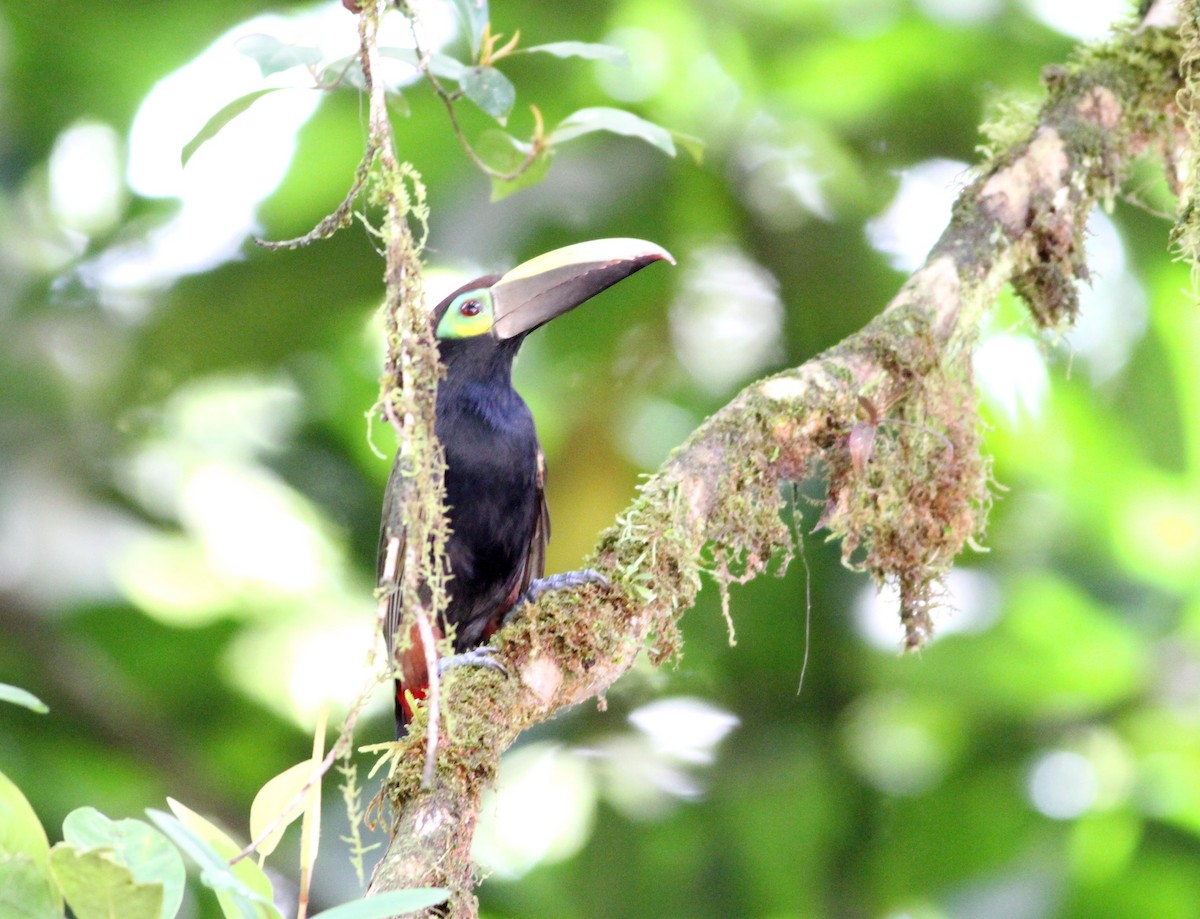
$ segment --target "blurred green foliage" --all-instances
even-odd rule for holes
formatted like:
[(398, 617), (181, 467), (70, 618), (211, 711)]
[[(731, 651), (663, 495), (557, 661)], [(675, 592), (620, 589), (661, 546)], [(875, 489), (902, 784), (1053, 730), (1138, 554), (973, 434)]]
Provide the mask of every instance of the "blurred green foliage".
[[(1097, 217), (1093, 287), (1077, 334), (1039, 339), (1009, 297), (998, 306), (981, 345), (980, 384), (999, 492), (984, 553), (968, 555), (942, 618), (944, 635), (919, 656), (899, 656), (887, 609), (816, 534), (804, 538), (806, 565), (733, 591), (737, 646), (731, 648), (713, 591), (684, 619), (685, 657), (661, 674), (639, 668), (614, 688), (603, 713), (589, 704), (533, 733), (525, 773), (563, 791), (561, 842), (480, 885), (486, 917), (1184, 917), (1200, 913), (1200, 685), (1200, 328), (1184, 268), (1169, 261), (1159, 170), (1139, 168), (1111, 217)], [(256, 10), (231, 2), (92, 3), (5, 3), (0, 17), (0, 680), (36, 693), (50, 714), (0, 704), (0, 767), (27, 795), (54, 840), (68, 811), (90, 804), (112, 818), (139, 816), (171, 795), (244, 835), (250, 801), (261, 783), (307, 755), (316, 707), (351, 700), (371, 630), (373, 556), (387, 462), (371, 449), (364, 417), (376, 390), (381, 263), (361, 226), (300, 252), (264, 252), (247, 238), (299, 236), (340, 201), (362, 149), (364, 107), (352, 90), (328, 95), (300, 128), (285, 176), (260, 202), (232, 191), (270, 152), (232, 138), (239, 165), (193, 200), (256, 216), (257, 228), (232, 220), (222, 255), (178, 269), (213, 238), (157, 236), (188, 209), (139, 188), (135, 115), (155, 86)], [(627, 49), (631, 66), (523, 54), (498, 64), (518, 92), (508, 129), (527, 137), (535, 102), (551, 126), (582, 107), (617, 106), (705, 142), (704, 161), (668, 157), (633, 138), (594, 135), (563, 147), (542, 183), (491, 205), (488, 184), (461, 156), (439, 102), (423, 87), (405, 88), (399, 143), (429, 186), (431, 293), (570, 241), (613, 235), (651, 238), (677, 255), (676, 271), (646, 272), (528, 341), (517, 380), (538, 417), (551, 471), (552, 571), (575, 566), (648, 472), (691, 427), (757, 375), (802, 361), (865, 323), (904, 279), (905, 247), (921, 246), (980, 139), (975, 129), (996, 97), (1035, 98), (1040, 67), (1068, 56), (1074, 40), (1037, 20), (1034, 3), (889, 0), (676, 0), (561, 4), (494, 2), (492, 28), (530, 44), (601, 40)], [(626, 717), (656, 700), (695, 697), (738, 720), (724, 740), (675, 742)], [(348, 900), (357, 886), (338, 846), (333, 788), (316, 901)], [(802, 483), (795, 508), (799, 532), (815, 523), (820, 483)], [(272, 10), (297, 18), (318, 9), (353, 36), (353, 18), (339, 8), (280, 4)], [(193, 103), (191, 134), (224, 104), (256, 85)], [(888, 210), (913, 175), (934, 176), (908, 209)], [(358, 739), (383, 740), (390, 730), (382, 704)], [(278, 116), (263, 98), (226, 129)], [(464, 130), (477, 138), (495, 122), (462, 108)], [(184, 915), (213, 916), (214, 904), (189, 893)], [(107, 148), (120, 171), (99, 172)]]

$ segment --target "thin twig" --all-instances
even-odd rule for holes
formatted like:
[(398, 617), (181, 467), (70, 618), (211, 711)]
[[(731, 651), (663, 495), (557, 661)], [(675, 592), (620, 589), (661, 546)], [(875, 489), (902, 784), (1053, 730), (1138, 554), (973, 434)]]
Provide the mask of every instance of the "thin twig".
[(286, 240), (272, 241), (255, 237), (255, 244), (270, 250), (294, 249), (308, 245), (315, 241), (328, 238), (338, 231), (347, 227), (353, 222), (353, 209), (355, 202), (367, 184), (377, 151), (376, 141), (373, 135), (368, 138), (366, 149), (357, 169), (352, 183), (343, 200), (335, 210), (324, 218), (311, 230), (302, 236)]
[(312, 776), (280, 812), (278, 816), (254, 839), (230, 861), (231, 866), (250, 855), (267, 839), (274, 833), (290, 814), (302, 805), (305, 797), (317, 783), (321, 781), (336, 759), (342, 754), (359, 716), (380, 682), (380, 676), (374, 673), (369, 682), (359, 694), (341, 726), (338, 738), (315, 770)]
[(795, 482), (791, 482), (792, 533), (804, 571), (805, 598), (804, 646), (801, 670), (796, 694), (801, 695), (810, 658), (811, 638), (812, 603), (811, 568), (807, 557), (803, 531), (800, 523), (799, 502), (799, 485)]
[[(317, 793), (309, 796), (303, 803), (303, 813), (301, 817), (301, 839), (300, 878), (297, 911), (297, 919), (306, 919), (310, 903), (311, 887), (313, 870), (319, 849), (321, 795)], [(322, 706), (314, 733), (312, 759), (323, 757), (324, 744), (326, 735), (328, 710), (326, 706)]]
[(544, 150), (545, 144), (541, 128), (541, 119), (537, 109), (533, 107), (536, 125), (529, 149), (521, 163), (511, 171), (505, 172), (495, 169), (483, 160), (464, 133), (455, 113), (454, 104), (457, 98), (461, 97), (461, 92), (452, 93), (446, 90), (432, 70), (432, 52), (424, 50), (420, 38), (416, 12), (412, 10), (409, 21), (419, 68), (445, 107), (454, 134), (462, 150), (476, 167), (487, 176), (498, 181), (509, 182), (514, 181), (530, 169)]

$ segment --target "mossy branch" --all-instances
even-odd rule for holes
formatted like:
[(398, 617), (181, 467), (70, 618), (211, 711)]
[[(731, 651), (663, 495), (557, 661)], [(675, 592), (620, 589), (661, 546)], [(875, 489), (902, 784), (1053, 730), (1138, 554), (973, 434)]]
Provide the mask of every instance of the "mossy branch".
[(983, 530), (989, 502), (989, 466), (981, 451), (970, 356), (982, 319), (1004, 285), (1012, 283), (1042, 327), (1069, 323), (1078, 309), (1076, 284), (1087, 277), (1082, 241), (1089, 212), (1097, 201), (1111, 201), (1132, 158), (1150, 150), (1164, 157), (1169, 172), (1185, 160), (1187, 135), (1177, 103), (1182, 47), (1176, 29), (1131, 28), (1044, 75), (1048, 97), (1026, 131), (990, 156), (960, 196), (945, 234), (883, 313), (862, 330), (806, 364), (748, 386), (678, 448), (599, 543), (591, 565), (611, 575), (613, 590), (549, 595), (497, 637), (510, 676), (461, 669), (447, 680), (434, 788), (421, 787), (424, 714), (420, 712), (388, 791), (399, 816), (394, 838), (373, 879), (374, 891), (424, 885), (450, 886), (456, 892), (448, 916), (475, 917), (469, 850), (482, 788), (495, 778), (500, 755), (524, 729), (606, 690), (648, 645), (655, 661), (677, 649), (676, 620), (694, 601), (703, 572), (718, 572), (720, 586), (763, 572), (771, 558), (790, 555), (792, 539), (780, 516), (782, 484), (825, 471), (829, 496), (819, 523), (841, 539), (847, 562), (899, 587), (909, 646), (919, 646), (927, 634), (937, 585), (959, 551)]

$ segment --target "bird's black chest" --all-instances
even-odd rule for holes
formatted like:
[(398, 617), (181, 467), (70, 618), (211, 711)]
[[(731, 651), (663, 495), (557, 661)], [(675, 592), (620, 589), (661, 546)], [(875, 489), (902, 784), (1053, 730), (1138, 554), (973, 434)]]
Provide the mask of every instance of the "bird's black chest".
[(511, 387), (464, 386), (439, 390), (437, 433), (445, 449), (447, 465), (445, 479), (451, 536), (448, 548), (452, 573), (448, 619), (460, 625), (460, 633), (477, 619), (491, 617), (505, 602), (522, 576), (533, 536), (538, 508), (538, 444), (532, 416), (526, 404)]

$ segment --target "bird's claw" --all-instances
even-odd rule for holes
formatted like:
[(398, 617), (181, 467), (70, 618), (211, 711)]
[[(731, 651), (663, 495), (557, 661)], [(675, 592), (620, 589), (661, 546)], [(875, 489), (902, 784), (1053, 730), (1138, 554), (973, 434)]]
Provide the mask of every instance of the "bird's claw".
[(495, 670), (507, 676), (508, 671), (504, 664), (492, 656), (498, 653), (498, 649), (488, 646), (482, 646), (450, 656), (439, 658), (437, 662), (438, 677), (444, 676), (447, 671), (458, 667), (469, 666), (477, 666)]
[(606, 590), (611, 587), (609, 580), (601, 573), (592, 569), (580, 569), (582, 570), (564, 572), (533, 580), (505, 616), (502, 624), (506, 625), (516, 617), (526, 605), (534, 603), (545, 593), (560, 590), (578, 589), (591, 584), (596, 584)]
[(592, 569), (580, 569), (582, 570), (565, 572), (533, 580), (514, 605), (514, 609), (535, 602), (542, 594), (553, 591), (579, 588), (596, 583), (607, 590), (611, 585), (607, 578), (599, 572)]

